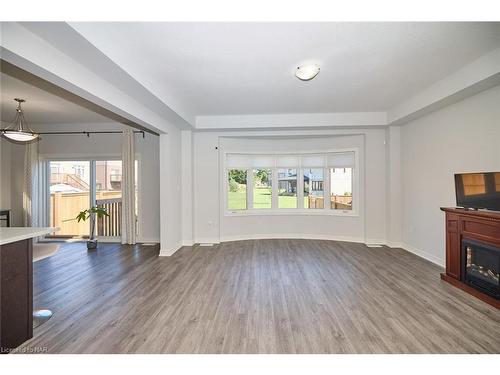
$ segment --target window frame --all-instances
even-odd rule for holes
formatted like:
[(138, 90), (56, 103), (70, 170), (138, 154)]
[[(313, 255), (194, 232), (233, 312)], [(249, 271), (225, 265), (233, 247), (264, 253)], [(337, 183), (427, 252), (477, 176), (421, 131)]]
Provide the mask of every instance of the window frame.
[[(361, 196), (359, 186), (360, 177), (359, 156), (359, 148), (353, 147), (354, 148), (301, 152), (290, 152), (276, 153), (232, 151), (224, 151), (221, 156), (221, 167), (220, 174), (222, 177), (221, 188), (222, 186), (222, 200), (221, 204), (223, 216), (229, 217), (234, 216), (310, 215), (319, 215), (353, 217), (360, 217), (360, 200)], [(352, 167), (352, 195), (353, 199), (352, 210), (331, 209), (329, 201), (330, 195), (330, 168), (340, 168), (328, 165), (326, 161), (328, 154), (354, 152), (354, 163)], [(304, 169), (323, 169), (323, 178), (324, 209), (314, 209), (304, 208), (304, 182), (303, 177), (304, 173)], [(285, 155), (298, 156), (299, 161), (297, 166), (279, 166), (276, 162), (273, 167), (256, 165), (243, 167), (227, 166), (227, 155), (229, 154), (279, 156)], [(228, 210), (228, 174), (230, 169), (241, 169), (247, 171), (247, 209), (233, 210)], [(278, 169), (297, 169), (297, 208), (278, 208)], [(272, 208), (253, 208), (253, 169), (270, 169), (272, 174)], [(322, 155), (325, 159), (325, 164), (322, 166), (311, 166), (301, 167), (300, 157), (308, 155)]]

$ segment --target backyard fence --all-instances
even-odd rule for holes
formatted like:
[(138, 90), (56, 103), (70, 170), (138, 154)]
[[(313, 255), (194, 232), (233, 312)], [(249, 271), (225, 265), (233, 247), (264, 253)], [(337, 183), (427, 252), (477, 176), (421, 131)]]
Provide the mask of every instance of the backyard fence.
[[(352, 210), (352, 195), (346, 196), (348, 195), (332, 195), (330, 198), (331, 209)], [(324, 199), (322, 196), (318, 196), (308, 195), (308, 208), (320, 209), (324, 208)]]
[[(90, 197), (89, 192), (72, 192), (64, 193), (59, 192), (50, 194), (50, 226), (59, 227), (60, 231), (52, 234), (56, 236), (89, 236), (89, 222), (77, 221), (76, 217), (79, 212), (89, 208), (89, 203)], [(99, 236), (121, 236), (121, 212), (122, 200), (120, 191), (101, 191), (96, 193), (96, 205), (107, 210), (109, 217), (99, 218), (96, 224), (96, 234)]]

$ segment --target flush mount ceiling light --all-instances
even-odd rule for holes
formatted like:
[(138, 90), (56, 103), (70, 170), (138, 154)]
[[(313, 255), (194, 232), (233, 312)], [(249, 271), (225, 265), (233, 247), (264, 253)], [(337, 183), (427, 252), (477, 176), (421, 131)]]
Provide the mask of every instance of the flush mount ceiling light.
[(308, 64), (310, 65), (304, 65), (297, 67), (297, 68), (295, 72), (295, 76), (299, 79), (303, 81), (307, 81), (311, 80), (318, 75), (318, 74), (320, 70), (319, 66), (312, 64)]
[(6, 128), (1, 130), (1, 132), (5, 137), (15, 141), (22, 142), (28, 142), (33, 140), (37, 138), (38, 136), (29, 126), (26, 121), (21, 105), (26, 100), (18, 98), (13, 99), (18, 103), (16, 110), (16, 115), (12, 125)]

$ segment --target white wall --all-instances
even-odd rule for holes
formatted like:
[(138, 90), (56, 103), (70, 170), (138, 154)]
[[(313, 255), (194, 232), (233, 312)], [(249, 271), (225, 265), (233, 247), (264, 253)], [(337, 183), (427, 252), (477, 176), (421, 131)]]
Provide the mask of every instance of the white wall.
[[(136, 152), (139, 156), (139, 240), (145, 242), (159, 242), (160, 234), (160, 213), (159, 202), (160, 198), (159, 181), (159, 140), (157, 135), (147, 134), (143, 140), (141, 135), (135, 135), (136, 147)], [(95, 156), (116, 156), (121, 157), (121, 134), (94, 134), (89, 137), (82, 135), (42, 135), (39, 145), (40, 156), (47, 158), (54, 157), (69, 157), (73, 158)], [(123, 124), (104, 124), (36, 125), (36, 131), (47, 131), (118, 130), (123, 129)], [(17, 183), (18, 178), (13, 178), (13, 183)]]
[(395, 126), (390, 126), (386, 128), (386, 201), (387, 205), (386, 210), (386, 244), (390, 246), (397, 247), (401, 247), (402, 235), (402, 180), (401, 175), (402, 171), (401, 164), (401, 127)]
[[(385, 211), (386, 207), (385, 184), (385, 129), (366, 129), (364, 130), (336, 130), (281, 132), (277, 131), (243, 132), (197, 132), (193, 134), (194, 196), (194, 232), (195, 242), (216, 242), (234, 239), (272, 237), (280, 236), (312, 238), (333, 238), (363, 242), (383, 242), (385, 238)], [(265, 152), (282, 150), (295, 151), (311, 151), (326, 150), (347, 147), (357, 147), (360, 151), (360, 191), (358, 195), (360, 206), (359, 217), (312, 215), (295, 215), (273, 216), (269, 215), (249, 216), (224, 216), (221, 207), (220, 193), (221, 183), (219, 154), (225, 151), (260, 151)], [(276, 139), (255, 142), (255, 138), (264, 136)], [(238, 141), (228, 141), (229, 137), (238, 137)]]
[(2, 208), (11, 208), (11, 226), (21, 226), (23, 219), (23, 195), (22, 195), (24, 180), (24, 159), (25, 145), (20, 143), (13, 143), (2, 137), (0, 145), (2, 149), (1, 156), (2, 160), (1, 183)]
[(445, 252), (445, 238), (444, 213), (439, 210), (440, 206), (456, 206), (453, 173), (481, 171), (500, 171), (500, 85), (406, 124), (401, 129), (403, 213), (403, 247), (444, 266)]
[(182, 241), (183, 245), (189, 246), (193, 244), (193, 159), (192, 136), (192, 131), (186, 130), (181, 131), (181, 185), (182, 209)]
[(10, 142), (3, 138), (0, 138), (0, 208), (5, 209), (11, 208), (11, 151)]
[(160, 189), (161, 193), (160, 198), (160, 219), (161, 223), (160, 242), (160, 256), (167, 256), (171, 255), (181, 247), (183, 242), (183, 196), (181, 188), (182, 180), (182, 172), (181, 163), (182, 159), (181, 150), (181, 130), (173, 130), (167, 134), (160, 135)]

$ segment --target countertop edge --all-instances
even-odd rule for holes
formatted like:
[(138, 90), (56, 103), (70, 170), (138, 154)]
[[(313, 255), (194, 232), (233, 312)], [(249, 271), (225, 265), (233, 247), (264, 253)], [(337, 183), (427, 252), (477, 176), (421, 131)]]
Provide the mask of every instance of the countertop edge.
[[(3, 245), (36, 237), (51, 233), (59, 230), (61, 228), (55, 227), (10, 227), (8, 228), (4, 227), (0, 229), (0, 246)], [(13, 232), (11, 233), (4, 233), (6, 232)]]

